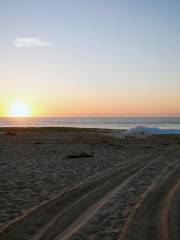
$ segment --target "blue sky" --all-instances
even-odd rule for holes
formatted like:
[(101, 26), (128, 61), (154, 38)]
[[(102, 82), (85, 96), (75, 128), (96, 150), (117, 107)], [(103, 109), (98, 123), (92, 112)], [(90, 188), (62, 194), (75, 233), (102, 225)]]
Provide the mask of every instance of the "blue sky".
[[(179, 71), (180, 55), (180, 1), (168, 0), (163, 1), (117, 0), (35, 0), (0, 0), (0, 27), (1, 31), (0, 46), (0, 63), (1, 67), (0, 74), (0, 100), (1, 104), (0, 111), (3, 115), (3, 106), (15, 99), (38, 103), (42, 115), (127, 115), (180, 115), (180, 75)], [(50, 110), (46, 109), (47, 104)]]

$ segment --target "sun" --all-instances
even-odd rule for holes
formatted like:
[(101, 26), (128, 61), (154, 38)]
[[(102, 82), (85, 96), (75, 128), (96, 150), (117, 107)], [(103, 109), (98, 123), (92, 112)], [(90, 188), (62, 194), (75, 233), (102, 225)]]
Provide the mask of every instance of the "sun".
[(16, 117), (27, 117), (31, 115), (31, 111), (30, 109), (25, 103), (21, 102), (17, 102), (13, 103), (11, 107), (9, 112), (9, 116)]

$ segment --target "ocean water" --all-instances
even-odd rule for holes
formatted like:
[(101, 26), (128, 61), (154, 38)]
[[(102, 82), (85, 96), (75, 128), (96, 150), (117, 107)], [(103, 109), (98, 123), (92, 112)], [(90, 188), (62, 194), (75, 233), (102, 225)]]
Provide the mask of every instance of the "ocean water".
[(176, 130), (180, 131), (180, 117), (134, 117), (136, 118), (124, 117), (98, 117), (64, 118), (43, 118), (39, 117), (31, 118), (6, 118), (2, 117), (4, 118), (0, 118), (0, 127), (73, 127), (90, 128), (94, 128), (117, 129), (128, 129), (140, 127), (147, 128), (154, 128), (168, 130)]

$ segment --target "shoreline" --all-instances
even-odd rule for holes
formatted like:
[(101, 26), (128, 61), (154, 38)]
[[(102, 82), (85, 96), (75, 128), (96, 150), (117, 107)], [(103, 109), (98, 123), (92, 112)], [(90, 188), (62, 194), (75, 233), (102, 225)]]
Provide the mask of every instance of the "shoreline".
[(127, 130), (133, 128), (140, 127), (153, 128), (165, 130), (171, 129), (171, 131), (180, 131), (180, 117), (57, 117), (45, 118), (41, 117), (35, 118), (31, 117), (21, 118), (16, 118), (11, 117), (7, 118), (0, 118), (0, 127), (43, 127), (41, 128), (47, 127), (51, 128), (52, 127), (57, 128), (61, 127), (72, 128), (87, 128), (98, 129), (121, 130)]
[(72, 132), (70, 131), (77, 132), (97, 132), (111, 135), (117, 137), (134, 136), (138, 137), (143, 136), (162, 135), (178, 135), (180, 134), (180, 130), (178, 129), (168, 129), (149, 127), (141, 126), (137, 126), (132, 128), (126, 129), (117, 129), (103, 128), (75, 127), (65, 127), (57, 126), (59, 127), (51, 126), (50, 127), (44, 126), (37, 126), (33, 127), (25, 126), (11, 127), (7, 126), (9, 127), (0, 127), (0, 133), (11, 132), (24, 132), (28, 131), (37, 132), (48, 132), (46, 131), (53, 132)]

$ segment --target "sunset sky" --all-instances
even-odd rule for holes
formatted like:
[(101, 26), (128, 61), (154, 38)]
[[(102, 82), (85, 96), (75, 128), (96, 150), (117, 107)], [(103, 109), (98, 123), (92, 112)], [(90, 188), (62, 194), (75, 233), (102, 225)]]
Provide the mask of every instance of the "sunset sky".
[(180, 1), (176, 0), (54, 0), (0, 0), (0, 28), (1, 32), (0, 43), (0, 116), (8, 116), (12, 110), (12, 106), (19, 102), (27, 107), (27, 111), (33, 116), (180, 116)]

